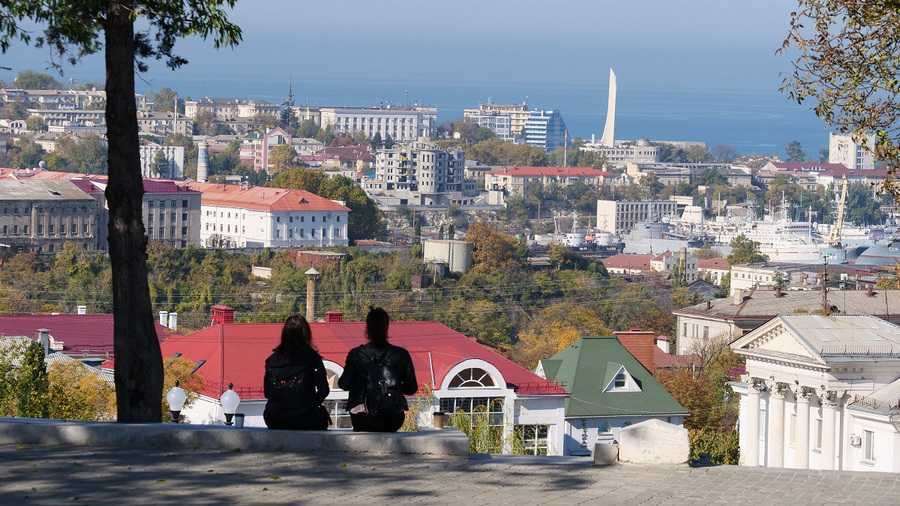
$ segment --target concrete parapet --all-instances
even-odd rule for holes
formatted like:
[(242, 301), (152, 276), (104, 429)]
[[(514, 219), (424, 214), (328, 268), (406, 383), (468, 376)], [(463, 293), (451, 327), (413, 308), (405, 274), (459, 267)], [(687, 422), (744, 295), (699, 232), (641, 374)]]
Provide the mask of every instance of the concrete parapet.
[(656, 419), (649, 419), (622, 429), (618, 436), (620, 451), (619, 457), (622, 462), (628, 462), (638, 464), (683, 464), (688, 461), (690, 449), (688, 431), (682, 427)]
[(597, 443), (595, 446), (593, 454), (593, 465), (598, 466), (608, 466), (617, 464), (619, 453), (619, 447), (617, 444)]
[(0, 418), (0, 445), (16, 444), (136, 448), (206, 450), (274, 451), (315, 454), (330, 453), (343, 453), (379, 455), (469, 456), (469, 443), (465, 434), (454, 430), (438, 430), (403, 433), (359, 433), (347, 431), (285, 431), (256, 428), (235, 428), (205, 425), (88, 423), (22, 418)]

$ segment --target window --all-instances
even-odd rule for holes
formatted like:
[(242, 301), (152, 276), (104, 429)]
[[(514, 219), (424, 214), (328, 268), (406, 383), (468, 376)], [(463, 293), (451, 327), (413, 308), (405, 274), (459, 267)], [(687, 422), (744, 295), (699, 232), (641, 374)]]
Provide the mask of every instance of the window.
[(870, 461), (875, 461), (874, 448), (874, 432), (866, 430), (864, 433), (863, 441), (865, 453), (865, 460)]
[(627, 377), (624, 368), (618, 372), (613, 381), (613, 385), (614, 389), (618, 389), (625, 388), (627, 383)]
[(340, 429), (347, 428), (352, 428), (351, 418), (347, 406), (347, 400), (324, 400), (323, 405), (328, 411), (332, 421), (332, 428)]
[(472, 388), (495, 387), (494, 382), (491, 376), (485, 370), (478, 368), (470, 368), (462, 371), (453, 378), (450, 383), (449, 388)]
[(524, 454), (529, 455), (541, 455), (543, 456), (548, 454), (548, 438), (549, 426), (545, 425), (520, 425), (516, 427), (518, 436), (522, 444)]
[(477, 397), (473, 398), (446, 398), (440, 399), (440, 410), (445, 413), (451, 415), (456, 414), (468, 416), (473, 425), (480, 419), (477, 417), (486, 417), (487, 424), (492, 427), (502, 430), (504, 416), (503, 409), (503, 397), (497, 397), (493, 398), (485, 397)]

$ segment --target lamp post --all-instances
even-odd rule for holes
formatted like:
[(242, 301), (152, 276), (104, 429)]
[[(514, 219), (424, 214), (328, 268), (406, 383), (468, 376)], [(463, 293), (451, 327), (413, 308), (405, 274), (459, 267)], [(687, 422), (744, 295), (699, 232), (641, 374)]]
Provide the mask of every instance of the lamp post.
[(229, 426), (233, 425), (233, 418), (238, 406), (240, 402), (240, 397), (233, 389), (233, 384), (229, 383), (228, 388), (220, 397), (220, 402), (222, 406), (225, 418), (225, 424)]
[(167, 392), (166, 399), (169, 406), (172, 421), (176, 424), (180, 422), (180, 413), (186, 401), (187, 396), (185, 390), (180, 387), (180, 381), (176, 381), (175, 386)]

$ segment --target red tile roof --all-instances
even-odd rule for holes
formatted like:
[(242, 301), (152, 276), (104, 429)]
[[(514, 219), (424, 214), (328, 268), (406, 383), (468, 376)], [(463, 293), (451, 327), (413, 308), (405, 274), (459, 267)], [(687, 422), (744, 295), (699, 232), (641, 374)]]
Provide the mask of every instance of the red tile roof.
[[(17, 315), (0, 315), (0, 335), (36, 338), (38, 328), (48, 328), (53, 339), (64, 343), (63, 353), (75, 356), (113, 356), (114, 331), (112, 314), (73, 315), (69, 314), (21, 314)], [(157, 334), (161, 340), (167, 338), (168, 330), (156, 323)]]
[(516, 177), (550, 177), (554, 176), (565, 177), (604, 177), (609, 175), (608, 172), (591, 167), (541, 167), (519, 166), (505, 166), (492, 169), (489, 173), (493, 175), (504, 175)]
[(730, 270), (730, 266), (728, 262), (723, 258), (709, 258), (705, 259), (698, 259), (698, 268), (703, 269), (711, 269), (726, 270)]
[(776, 169), (787, 171), (821, 172), (828, 170), (846, 168), (843, 164), (835, 163), (830, 163), (814, 161), (794, 162), (777, 162), (773, 161), (772, 164)]
[[(241, 397), (248, 400), (263, 400), (262, 385), (265, 360), (279, 341), (282, 324), (227, 324), (223, 326), (215, 325), (184, 336), (172, 336), (162, 343), (163, 355), (167, 357), (179, 353), (195, 361), (205, 361), (197, 371), (206, 379), (206, 394), (217, 398), (220, 392), (218, 387), (221, 364), (219, 349), (220, 331), (224, 330), (225, 350), (225, 382), (234, 384)], [(445, 376), (456, 364), (468, 359), (480, 359), (495, 365), (509, 385), (515, 385), (518, 395), (565, 395), (566, 391), (560, 386), (541, 378), (532, 372), (508, 359), (496, 351), (438, 322), (408, 321), (396, 321), (391, 324), (391, 343), (408, 349), (413, 359), (420, 388), (426, 385), (439, 389)], [(324, 359), (343, 366), (347, 353), (354, 347), (364, 343), (364, 322), (320, 323), (312, 323), (313, 343)]]
[(640, 270), (650, 270), (650, 263), (653, 258), (653, 255), (647, 254), (618, 254), (602, 259), (603, 265), (607, 268), (612, 268)]
[(191, 182), (187, 184), (191, 189), (202, 192), (202, 205), (233, 207), (253, 210), (270, 211), (339, 211), (350, 212), (349, 208), (334, 201), (306, 191), (266, 187), (243, 187), (236, 185)]

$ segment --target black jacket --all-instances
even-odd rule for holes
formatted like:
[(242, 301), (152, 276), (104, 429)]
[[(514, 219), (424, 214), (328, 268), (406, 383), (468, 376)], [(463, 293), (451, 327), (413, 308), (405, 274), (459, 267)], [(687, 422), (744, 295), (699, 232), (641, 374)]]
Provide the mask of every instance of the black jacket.
[(404, 395), (412, 395), (417, 392), (418, 386), (411, 357), (406, 349), (388, 344), (386, 347), (379, 347), (369, 344), (365, 344), (352, 349), (348, 354), (343, 373), (339, 380), (339, 387), (349, 393), (347, 410), (365, 401), (367, 374), (367, 367), (375, 358), (383, 353), (387, 353), (386, 362), (399, 379), (399, 388)]
[(319, 407), (329, 394), (326, 371), (321, 356), (311, 348), (294, 357), (275, 351), (267, 359), (265, 364), (264, 393), (268, 401), (265, 410), (266, 417), (281, 420), (304, 415)]

